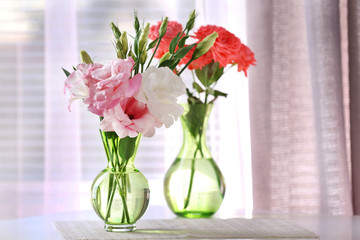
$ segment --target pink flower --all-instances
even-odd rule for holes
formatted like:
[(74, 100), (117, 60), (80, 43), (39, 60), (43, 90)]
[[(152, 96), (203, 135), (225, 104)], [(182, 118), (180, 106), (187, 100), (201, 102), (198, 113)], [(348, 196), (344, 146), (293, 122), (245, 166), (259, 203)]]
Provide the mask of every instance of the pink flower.
[(119, 137), (123, 138), (127, 136), (132, 137), (136, 137), (138, 133), (142, 133), (146, 137), (152, 137), (155, 133), (155, 127), (161, 127), (161, 122), (150, 113), (147, 107), (144, 103), (138, 101), (133, 97), (123, 99), (113, 108), (104, 110), (104, 119), (100, 122), (100, 127), (102, 131), (115, 131)]
[(131, 72), (134, 65), (134, 62), (132, 58), (126, 59), (116, 59), (107, 64), (101, 66), (88, 72), (84, 77), (85, 84), (89, 87), (89, 92), (88, 96), (84, 101), (84, 103), (88, 104), (88, 110), (102, 117), (104, 110), (114, 108), (122, 98), (127, 98), (135, 94), (140, 87), (142, 75), (138, 74), (131, 78)]
[(88, 85), (84, 81), (84, 77), (87, 73), (92, 71), (92, 70), (102, 66), (101, 64), (87, 64), (81, 63), (83, 64), (78, 64), (75, 71), (74, 71), (66, 78), (64, 88), (64, 93), (69, 92), (70, 94), (70, 98), (68, 108), (70, 112), (71, 104), (74, 100), (79, 99), (84, 99), (88, 97), (89, 93), (89, 89)]

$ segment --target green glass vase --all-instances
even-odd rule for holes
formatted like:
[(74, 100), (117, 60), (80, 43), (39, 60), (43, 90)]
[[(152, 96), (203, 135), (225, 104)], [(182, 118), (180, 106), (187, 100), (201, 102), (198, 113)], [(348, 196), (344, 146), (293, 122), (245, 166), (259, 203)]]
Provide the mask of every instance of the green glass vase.
[(190, 218), (199, 218), (208, 217), (214, 214), (219, 208), (223, 200), (225, 192), (225, 184), (223, 176), (220, 170), (212, 157), (210, 152), (206, 144), (206, 129), (208, 120), (213, 104), (204, 104), (198, 103), (184, 105), (185, 112), (181, 117), (181, 121), (183, 129), (183, 144), (175, 160), (165, 175), (164, 184), (164, 195), (170, 209), (178, 216)]
[(134, 161), (141, 136), (140, 134), (135, 138), (119, 138), (115, 132), (102, 132), (101, 134), (105, 150), (108, 160), (108, 165), (104, 170), (99, 173), (93, 182), (91, 189), (91, 198), (93, 207), (98, 216), (105, 222), (105, 231), (116, 232), (133, 231), (136, 227), (135, 223), (145, 212), (148, 206), (150, 193), (148, 182), (144, 175), (134, 166)]

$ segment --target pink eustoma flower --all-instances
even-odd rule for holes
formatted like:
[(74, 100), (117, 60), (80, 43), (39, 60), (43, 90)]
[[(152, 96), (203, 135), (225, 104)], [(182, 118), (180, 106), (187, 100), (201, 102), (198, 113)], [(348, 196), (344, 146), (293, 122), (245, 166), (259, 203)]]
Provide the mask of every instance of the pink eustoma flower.
[(70, 112), (71, 108), (71, 104), (74, 100), (87, 98), (89, 94), (89, 85), (85, 83), (84, 78), (88, 73), (89, 72), (93, 71), (93, 70), (102, 66), (101, 64), (89, 64), (81, 63), (83, 64), (78, 64), (75, 71), (74, 71), (66, 78), (64, 88), (64, 93), (69, 92), (70, 94), (70, 98), (68, 108)]
[(140, 131), (145, 137), (152, 137), (155, 133), (155, 127), (159, 127), (163, 124), (150, 113), (147, 107), (144, 103), (138, 101), (133, 97), (123, 99), (113, 108), (104, 110), (104, 117), (100, 124), (101, 131), (115, 131), (119, 137), (123, 138), (127, 136), (132, 137), (136, 137)]
[(135, 62), (131, 57), (127, 59), (116, 59), (107, 64), (104, 65), (91, 71), (84, 77), (85, 83), (89, 88), (89, 95), (84, 101), (84, 103), (88, 104), (88, 110), (102, 117), (104, 110), (114, 108), (122, 98), (127, 98), (135, 94), (141, 86), (141, 74), (138, 74), (131, 78), (131, 72)]

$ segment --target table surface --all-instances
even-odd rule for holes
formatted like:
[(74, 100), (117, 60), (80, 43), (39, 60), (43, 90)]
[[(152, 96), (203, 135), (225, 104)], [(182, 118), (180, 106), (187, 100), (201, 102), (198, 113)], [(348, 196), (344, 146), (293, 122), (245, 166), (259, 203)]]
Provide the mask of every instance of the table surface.
[[(0, 221), (0, 239), (13, 240), (38, 240), (45, 239), (58, 240), (62, 239), (60, 233), (55, 230), (54, 221), (94, 220), (100, 220), (93, 211), (80, 211), (78, 212), (60, 213), (38, 216), (17, 219)], [(300, 214), (294, 214), (290, 215), (286, 214), (267, 214), (255, 214), (251, 217), (267, 217), (285, 219), (289, 220), (307, 229), (316, 233), (321, 239), (330, 240), (341, 240), (360, 239), (360, 216), (316, 216)], [(151, 206), (143, 217), (143, 219), (160, 219), (177, 218), (164, 207), (160, 206)], [(233, 217), (244, 217), (239, 214), (235, 213)]]

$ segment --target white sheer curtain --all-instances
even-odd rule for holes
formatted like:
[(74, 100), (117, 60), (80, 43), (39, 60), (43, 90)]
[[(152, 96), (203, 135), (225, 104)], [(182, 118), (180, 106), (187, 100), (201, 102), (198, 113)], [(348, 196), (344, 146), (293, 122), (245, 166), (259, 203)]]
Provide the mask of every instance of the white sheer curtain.
[[(219, 3), (214, 1), (176, 0), (170, 1), (154, 0), (150, 1), (110, 0), (105, 2), (92, 0), (67, 0), (63, 1), (49, 0), (2, 0), (0, 4), (0, 73), (1, 78), (0, 99), (3, 103), (0, 107), (1, 112), (0, 125), (2, 135), (0, 149), (0, 202), (3, 207), (0, 213), (1, 219), (64, 211), (91, 209), (89, 194), (91, 182), (106, 164), (105, 156), (98, 133), (98, 118), (85, 110), (80, 102), (73, 104), (71, 113), (67, 109), (67, 101), (63, 93), (64, 76), (61, 67), (69, 70), (79, 62), (78, 50), (85, 50), (98, 61), (114, 58), (115, 54), (111, 41), (113, 37), (109, 27), (109, 21), (117, 22), (121, 30), (133, 31), (133, 10), (137, 9), (139, 17), (153, 23), (165, 16), (184, 24), (191, 10), (197, 8), (199, 12), (198, 26), (211, 23), (223, 26), (245, 40), (244, 29), (245, 10), (238, 1), (230, 0)], [(229, 94), (228, 99), (219, 100), (214, 110), (209, 129), (209, 146), (227, 181), (227, 192), (223, 207), (226, 213), (237, 209), (251, 208), (251, 195), (249, 170), (250, 162), (247, 98), (247, 79), (241, 79), (240, 74), (229, 72), (225, 76), (220, 87)], [(155, 137), (142, 140), (135, 165), (142, 171), (149, 180), (151, 189), (151, 205), (165, 205), (162, 190), (162, 178), (179, 150), (182, 136), (180, 123), (169, 129), (158, 129)], [(192, 76), (188, 73), (183, 80)]]
[[(220, 168), (224, 174), (227, 188), (224, 202), (221, 209), (224, 214), (230, 214), (235, 209), (239, 209), (245, 214), (251, 214), (252, 208), (252, 187), (251, 164), (250, 129), (249, 116), (248, 89), (248, 80), (243, 73), (238, 73), (235, 69), (231, 69), (223, 75), (219, 82), (218, 86), (220, 90), (228, 93), (228, 97), (220, 99), (216, 102), (215, 107), (210, 125), (215, 132), (211, 132), (210, 139), (213, 154), (218, 163)], [(225, 28), (240, 38), (243, 43), (247, 44), (246, 27), (246, 0), (229, 0), (225, 1), (207, 0), (197, 1), (197, 8), (201, 14), (197, 22), (198, 26), (203, 25), (217, 25)]]

